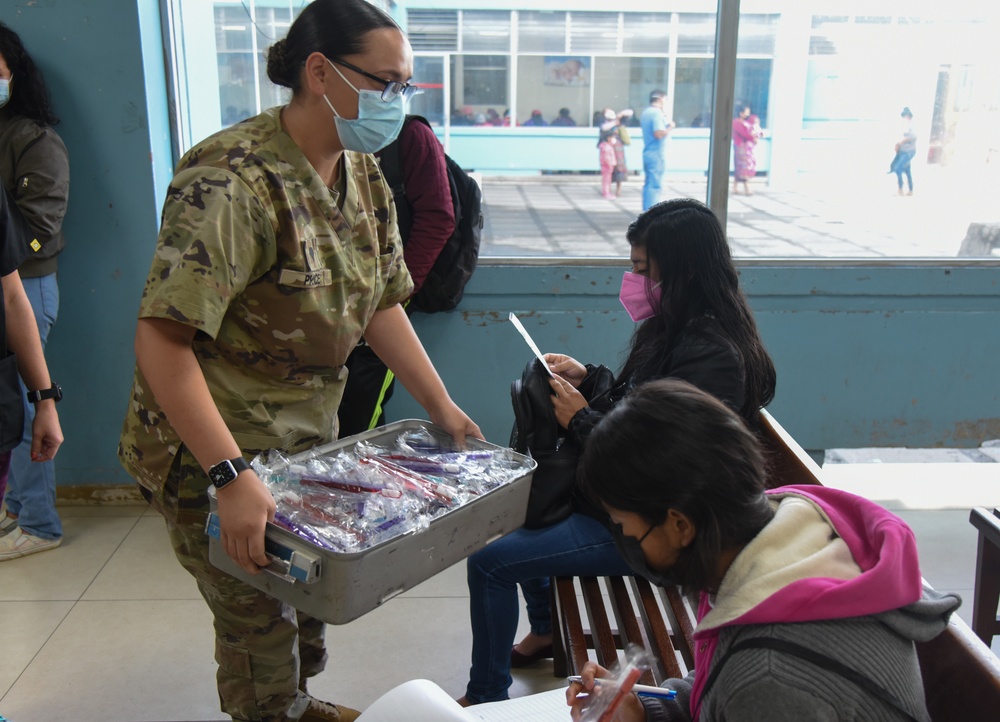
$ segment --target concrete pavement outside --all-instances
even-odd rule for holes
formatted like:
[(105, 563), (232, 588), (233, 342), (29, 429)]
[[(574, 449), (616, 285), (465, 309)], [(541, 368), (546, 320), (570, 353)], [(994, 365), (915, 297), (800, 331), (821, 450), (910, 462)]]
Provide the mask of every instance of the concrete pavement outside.
[[(916, 195), (898, 196), (895, 176), (877, 175), (859, 178), (802, 176), (782, 189), (771, 187), (763, 176), (751, 182), (752, 196), (730, 195), (728, 231), (735, 257), (843, 258), (955, 258), (971, 222), (1000, 222), (995, 200), (1000, 181), (997, 168), (972, 174), (954, 169), (925, 166), (915, 174)], [(601, 196), (599, 175), (555, 175), (483, 178), (485, 224), (482, 256), (543, 256), (622, 257), (628, 254), (624, 231), (641, 210), (642, 176), (633, 175), (623, 184), (621, 198), (608, 201)], [(681, 197), (706, 198), (705, 179), (664, 179), (662, 199)]]

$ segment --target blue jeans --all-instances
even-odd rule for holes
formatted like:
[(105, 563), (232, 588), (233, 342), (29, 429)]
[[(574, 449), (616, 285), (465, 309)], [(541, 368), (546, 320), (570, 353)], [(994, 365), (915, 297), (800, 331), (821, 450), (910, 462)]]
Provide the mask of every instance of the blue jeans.
[(518, 530), (495, 542), (469, 557), (467, 562), (471, 623), (473, 636), (472, 665), (465, 698), (474, 703), (507, 699), (512, 680), (510, 674), (510, 656), (518, 624), (517, 583), (522, 585), (532, 632), (544, 636), (552, 631), (548, 577), (566, 575), (626, 575), (632, 573), (616, 550), (611, 534), (601, 522), (582, 514), (575, 514), (558, 524), (541, 530)]
[(900, 151), (893, 163), (892, 170), (897, 176), (898, 187), (900, 191), (903, 189), (903, 177), (905, 173), (909, 191), (913, 191), (913, 184), (911, 170), (911, 163), (912, 159), (915, 155), (915, 151)]
[[(56, 511), (56, 485), (53, 461), (32, 462), (30, 458), (32, 424), (36, 408), (23, 397), (25, 405), (25, 426), (22, 442), (13, 450), (5, 502), (10, 513), (18, 517), (18, 525), (25, 532), (44, 539), (60, 538), (63, 533), (61, 521)], [(43, 349), (46, 344), (49, 333), (58, 316), (59, 296), (56, 273), (40, 277), (21, 280), (34, 313)], [(22, 393), (26, 392), (22, 381)]]
[(655, 152), (643, 154), (643, 166), (645, 179), (643, 189), (643, 211), (647, 210), (659, 201), (661, 189), (661, 181), (665, 168), (663, 153), (658, 148)]

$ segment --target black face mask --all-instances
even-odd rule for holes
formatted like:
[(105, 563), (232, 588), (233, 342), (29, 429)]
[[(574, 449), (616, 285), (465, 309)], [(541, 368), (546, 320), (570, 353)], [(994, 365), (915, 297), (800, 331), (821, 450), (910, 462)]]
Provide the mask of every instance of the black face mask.
[(612, 523), (610, 529), (616, 548), (622, 558), (634, 573), (643, 577), (652, 583), (662, 587), (676, 586), (677, 582), (671, 570), (661, 572), (652, 570), (648, 565), (641, 544), (646, 537), (655, 528), (655, 524), (651, 525), (640, 539), (623, 534), (621, 525)]

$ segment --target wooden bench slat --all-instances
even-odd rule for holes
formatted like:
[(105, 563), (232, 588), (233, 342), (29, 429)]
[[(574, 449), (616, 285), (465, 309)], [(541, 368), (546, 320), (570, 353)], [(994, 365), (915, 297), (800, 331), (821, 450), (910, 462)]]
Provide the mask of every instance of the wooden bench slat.
[[(620, 648), (624, 649), (631, 644), (636, 644), (645, 648), (649, 648), (650, 641), (643, 635), (638, 623), (632, 599), (625, 583), (625, 579), (621, 577), (606, 577), (605, 582), (609, 588), (609, 601), (618, 627), (620, 639), (618, 643)], [(646, 670), (639, 681), (641, 684), (656, 685), (659, 681), (652, 670)]]
[(630, 577), (629, 581), (639, 601), (639, 609), (650, 643), (649, 649), (657, 659), (660, 670), (657, 674), (657, 684), (670, 677), (684, 676), (677, 662), (675, 652), (675, 641), (683, 643), (683, 639), (673, 640), (665, 622), (657, 601), (657, 596), (649, 582), (641, 577)]
[(590, 633), (593, 639), (593, 646), (599, 663), (604, 666), (614, 665), (618, 660), (618, 647), (615, 637), (615, 633), (612, 629), (605, 605), (600, 583), (596, 577), (580, 577), (584, 600), (590, 625)]
[[(553, 626), (553, 636), (560, 635), (561, 639), (560, 647), (563, 654), (562, 658), (554, 658), (556, 675), (561, 677), (573, 674), (578, 674), (589, 658), (587, 644), (583, 634), (583, 627), (576, 595), (576, 589), (572, 577), (561, 577), (553, 580), (552, 586), (556, 603), (553, 610), (556, 615), (556, 622)], [(558, 651), (554, 644), (554, 655)]]
[(685, 600), (678, 588), (672, 587), (663, 589), (662, 593), (668, 600), (667, 610), (670, 615), (670, 622), (673, 628), (677, 631), (675, 645), (682, 657), (688, 669), (692, 669), (694, 665), (694, 643), (693, 639), (694, 625), (692, 621), (697, 611), (685, 604)]

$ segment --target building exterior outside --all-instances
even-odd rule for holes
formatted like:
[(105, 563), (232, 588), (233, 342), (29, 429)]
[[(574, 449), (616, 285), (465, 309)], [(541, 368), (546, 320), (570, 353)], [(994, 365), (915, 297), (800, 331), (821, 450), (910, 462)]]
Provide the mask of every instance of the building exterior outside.
[[(384, 0), (375, 4), (389, 10), (406, 30), (415, 52), (415, 81), (425, 89), (410, 107), (437, 125), (449, 151), (465, 165), (487, 173), (594, 170), (593, 118), (606, 108), (642, 111), (652, 89), (667, 90), (669, 114), (677, 125), (667, 157), (667, 174), (703, 174), (707, 165), (715, 38), (715, 2), (624, 0), (613, 10), (593, 0), (486, 2), (475, 0)], [(851, 8), (833, 1), (762, 0), (742, 3), (736, 77), (736, 102), (751, 105), (765, 132), (758, 159), (759, 172), (793, 176), (800, 171), (823, 172), (848, 153), (882, 152), (903, 105), (914, 109), (924, 162), (948, 164), (991, 160), (1000, 150), (988, 131), (1000, 118), (1000, 70), (994, 41), (1000, 29), (1000, 11), (989, 4), (947, 5), (926, 3), (868, 2)], [(183, 39), (178, 100), (189, 129), (183, 144), (282, 101), (281, 92), (266, 80), (264, 53), (269, 44), (283, 35), (301, 5), (300, 0), (173, 0), (174, 36)], [(548, 123), (567, 107), (577, 127), (523, 127), (535, 109)], [(640, 167), (641, 140), (629, 148), (631, 167)], [(513, 121), (504, 126), (505, 111)]]

